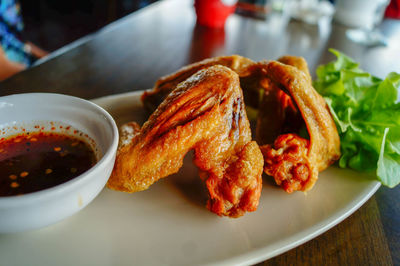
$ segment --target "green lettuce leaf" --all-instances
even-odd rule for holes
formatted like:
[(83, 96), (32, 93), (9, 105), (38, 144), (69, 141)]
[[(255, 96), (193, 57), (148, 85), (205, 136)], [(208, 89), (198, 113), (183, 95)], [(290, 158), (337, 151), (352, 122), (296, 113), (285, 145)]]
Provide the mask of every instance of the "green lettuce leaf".
[(368, 73), (359, 68), (359, 64), (339, 51), (331, 49), (330, 51), (338, 58), (334, 61), (320, 66), (316, 70), (317, 78), (314, 82), (314, 87), (325, 99), (329, 107), (338, 129), (341, 141), (341, 148), (342, 156), (339, 161), (339, 167), (349, 167), (361, 171), (376, 171), (377, 179), (386, 186), (393, 187), (400, 183), (400, 105), (399, 100), (400, 74), (392, 72), (383, 80)]

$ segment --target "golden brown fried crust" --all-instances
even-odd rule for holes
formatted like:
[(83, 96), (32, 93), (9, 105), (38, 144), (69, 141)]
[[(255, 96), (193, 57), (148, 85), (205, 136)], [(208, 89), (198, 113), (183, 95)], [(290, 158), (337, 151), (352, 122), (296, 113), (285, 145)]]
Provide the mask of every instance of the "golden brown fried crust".
[[(307, 157), (310, 175), (306, 181), (302, 181), (302, 186), (292, 190), (299, 190), (306, 191), (312, 188), (318, 178), (318, 172), (325, 169), (336, 160), (340, 157), (340, 141), (335, 124), (331, 116), (328, 108), (324, 100), (315, 90), (303, 71), (301, 71), (295, 67), (283, 64), (275, 61), (271, 61), (265, 66), (269, 77), (273, 82), (286, 89), (299, 110), (307, 127), (310, 139), (310, 142), (307, 148), (307, 152), (302, 152), (303, 155)], [(273, 147), (264, 147), (263, 150), (264, 157), (270, 157), (265, 154)], [(291, 176), (288, 176), (288, 182), (294, 184), (298, 180), (290, 180)], [(267, 169), (271, 166), (266, 162), (265, 168)], [(277, 146), (275, 149), (279, 149)]]
[(306, 61), (303, 57), (299, 57), (295, 56), (286, 55), (279, 58), (278, 61), (286, 65), (289, 65), (295, 67), (304, 73), (306, 78), (311, 82), (312, 81), (311, 74), (310, 76), (308, 65)]
[(210, 197), (207, 207), (219, 215), (235, 217), (242, 216), (244, 212), (256, 210), (261, 192), (262, 184), (263, 157), (257, 144), (251, 141), (251, 133), (248, 120), (245, 112), (242, 92), (239, 83), (238, 75), (230, 69), (223, 66), (212, 66), (199, 71), (178, 85), (167, 97), (138, 132), (129, 145), (121, 146), (118, 152), (113, 172), (107, 184), (109, 188), (122, 191), (133, 192), (146, 189), (152, 184), (161, 178), (177, 172), (182, 165), (183, 158), (188, 151), (194, 150), (194, 162), (201, 171), (201, 177), (206, 183)]
[[(211, 58), (188, 66), (174, 73), (159, 80), (151, 92), (144, 93), (142, 100), (146, 106), (151, 106), (150, 102), (155, 104), (169, 94), (176, 81), (181, 81), (196, 70), (206, 68), (212, 65), (221, 64), (230, 68), (238, 74), (245, 98), (246, 104), (259, 110), (257, 119), (256, 140), (260, 145), (269, 144), (262, 149), (266, 158), (265, 172), (275, 177), (277, 184), (283, 184), (285, 191), (301, 190), (306, 191), (313, 186), (318, 177), (318, 171), (322, 171), (340, 157), (340, 143), (336, 127), (324, 100), (312, 87), (312, 81), (306, 61), (302, 57), (284, 56), (275, 61), (254, 62), (246, 58), (234, 55), (232, 56)], [(272, 156), (279, 150), (283, 152), (282, 147), (285, 138), (279, 138), (282, 134), (288, 137), (293, 135), (287, 135), (298, 131), (304, 123), (309, 134), (309, 140), (300, 141), (301, 137), (297, 135), (292, 140), (289, 146), (294, 147), (298, 145), (299, 150), (296, 156), (300, 155), (305, 158), (293, 161), (289, 161), (290, 156), (284, 156), (279, 159), (273, 160)], [(283, 161), (288, 168), (284, 172), (289, 173), (293, 170), (289, 165), (297, 165), (301, 162), (307, 162), (308, 178), (304, 179), (304, 170), (301, 178), (296, 178), (300, 175), (282, 174), (272, 169), (275, 165), (267, 162)], [(260, 100), (260, 89), (264, 92)]]
[(152, 90), (144, 92), (141, 99), (147, 109), (153, 112), (159, 105), (167, 96), (171, 91), (175, 89), (178, 84), (184, 81), (191, 76), (200, 70), (211, 66), (218, 65), (226, 66), (234, 71), (239, 74), (244, 69), (249, 65), (253, 64), (254, 62), (248, 58), (237, 55), (230, 56), (224, 56), (207, 59), (201, 61), (196, 63), (185, 66), (176, 72), (172, 74), (161, 77), (155, 84)]

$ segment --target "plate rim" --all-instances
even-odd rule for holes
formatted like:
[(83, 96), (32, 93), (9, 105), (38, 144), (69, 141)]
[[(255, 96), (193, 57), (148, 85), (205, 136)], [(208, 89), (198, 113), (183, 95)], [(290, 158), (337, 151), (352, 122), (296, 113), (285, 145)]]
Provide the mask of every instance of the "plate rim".
[[(252, 249), (239, 255), (234, 255), (230, 258), (206, 263), (202, 265), (249, 265), (259, 263), (282, 254), (307, 242), (326, 232), (346, 219), (356, 211), (367, 201), (371, 198), (380, 187), (381, 183), (372, 179), (366, 192), (361, 194), (355, 199), (347, 204), (347, 205), (334, 215), (325, 220), (310, 227), (292, 236), (288, 240), (287, 238), (273, 244), (279, 247), (273, 248), (269, 246), (260, 247)], [(121, 99), (125, 99), (131, 97), (139, 97), (145, 90), (136, 90), (134, 91), (109, 95), (91, 99), (89, 100), (95, 103), (106, 109), (102, 104), (106, 104)], [(289, 242), (287, 243), (280, 243), (282, 242)]]

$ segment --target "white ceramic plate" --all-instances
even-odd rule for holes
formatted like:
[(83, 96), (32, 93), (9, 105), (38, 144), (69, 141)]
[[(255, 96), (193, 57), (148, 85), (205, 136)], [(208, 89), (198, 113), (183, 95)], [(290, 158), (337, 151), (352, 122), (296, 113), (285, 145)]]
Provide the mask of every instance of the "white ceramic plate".
[[(320, 179), (309, 194), (299, 193), (288, 194), (265, 180), (258, 210), (237, 219), (222, 218), (208, 211), (204, 206), (207, 198), (197, 174), (197, 170), (191, 163), (191, 157), (187, 156), (184, 166), (178, 174), (159, 181), (146, 191), (130, 194), (104, 189), (98, 197), (86, 208), (78, 214), (55, 225), (32, 232), (7, 235), (0, 235), (0, 253), (1, 263), (5, 265), (192, 265), (207, 264), (234, 265), (253, 264), (282, 253), (315, 237), (337, 224), (359, 208), (379, 188), (379, 183), (366, 179), (359, 173), (332, 167), (320, 174)], [(105, 108), (118, 123), (134, 120), (142, 123), (146, 116), (139, 99), (141, 92), (134, 92), (97, 99), (93, 101)]]

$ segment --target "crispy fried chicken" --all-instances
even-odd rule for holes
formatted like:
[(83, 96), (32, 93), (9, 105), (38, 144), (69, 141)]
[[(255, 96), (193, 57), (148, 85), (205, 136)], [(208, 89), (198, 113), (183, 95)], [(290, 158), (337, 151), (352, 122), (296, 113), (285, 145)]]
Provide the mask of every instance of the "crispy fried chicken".
[(183, 82), (170, 84), (172, 90), (144, 125), (140, 128), (135, 124), (125, 125), (124, 138), (118, 152), (113, 172), (107, 184), (109, 188), (129, 192), (134, 192), (146, 189), (157, 180), (177, 172), (182, 165), (184, 157), (190, 150), (194, 151), (194, 162), (200, 170), (200, 176), (206, 184), (210, 197), (207, 206), (211, 211), (219, 215), (234, 217), (242, 216), (246, 211), (255, 211), (258, 205), (262, 187), (263, 157), (256, 142), (251, 141), (251, 132), (245, 110), (242, 91), (240, 87), (238, 75), (233, 71), (226, 67), (220, 65), (203, 68), (192, 75), (184, 74), (185, 78), (178, 78)]
[[(302, 57), (287, 56), (281, 57), (278, 61), (268, 61), (256, 62), (241, 56), (234, 55), (208, 59), (185, 67), (172, 74), (161, 78), (150, 92), (145, 92), (142, 96), (142, 100), (147, 107), (155, 106), (170, 93), (173, 87), (188, 76), (200, 69), (205, 69), (214, 65), (223, 65), (229, 67), (238, 74), (245, 98), (246, 104), (258, 110), (256, 133), (256, 139), (262, 150), (265, 161), (264, 169), (267, 174), (273, 176), (277, 184), (282, 186), (288, 193), (297, 190), (306, 191), (312, 188), (318, 178), (318, 172), (322, 171), (340, 157), (340, 142), (336, 127), (324, 100), (313, 88), (311, 78), (306, 61)], [(298, 135), (301, 127), (305, 127), (309, 136), (305, 138)]]

